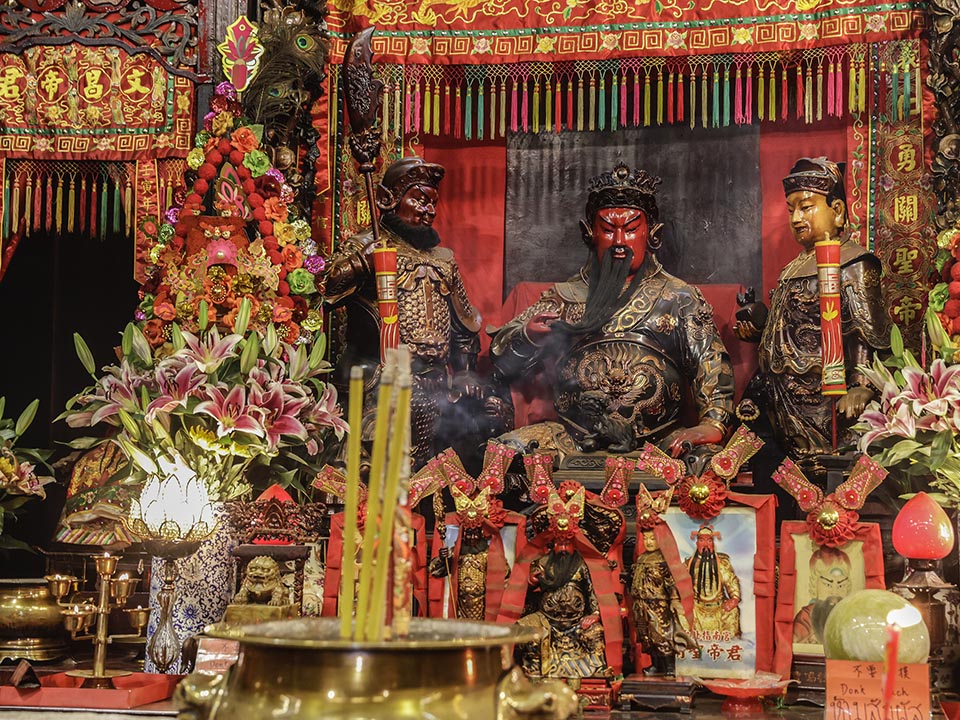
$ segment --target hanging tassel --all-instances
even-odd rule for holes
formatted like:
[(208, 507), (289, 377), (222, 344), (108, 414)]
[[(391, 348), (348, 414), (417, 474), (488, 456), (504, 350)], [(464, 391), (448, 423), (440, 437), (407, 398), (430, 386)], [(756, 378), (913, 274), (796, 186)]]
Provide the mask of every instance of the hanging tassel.
[(599, 130), (602, 131), (606, 129), (606, 73), (601, 69), (599, 80), (599, 112), (597, 113), (599, 125)]
[(451, 107), (451, 97), (452, 95), (449, 83), (446, 83), (444, 89), (444, 101), (445, 105), (443, 125), (444, 131), (444, 135), (449, 137), (451, 134), (451, 120), (452, 116)]
[(11, 228), (19, 228), (20, 210), (20, 196), (21, 192), (20, 185), (21, 180), (19, 175), (14, 178), (12, 195), (11, 218)]
[(620, 89), (622, 85), (619, 81), (619, 74), (617, 70), (614, 70), (611, 76), (611, 80), (612, 84), (611, 88), (610, 105), (609, 109), (610, 113), (610, 127), (611, 131), (616, 131), (619, 127), (620, 116), (618, 112), (620, 104)]
[(591, 74), (589, 88), (589, 105), (588, 128), (591, 132), (596, 129), (596, 77)]
[(540, 78), (536, 76), (533, 80), (533, 100), (532, 127), (534, 133), (538, 133), (540, 129), (540, 100), (541, 96), (540, 85)]
[(667, 124), (674, 124), (674, 94), (675, 90), (674, 83), (674, 74), (672, 70), (668, 72), (667, 87)]
[(664, 117), (664, 104), (663, 99), (664, 92), (662, 67), (658, 68), (657, 77), (657, 125), (659, 126), (663, 125)]
[(723, 75), (723, 90), (722, 94), (723, 104), (723, 126), (727, 128), (730, 124), (730, 112), (731, 98), (730, 94), (731, 90), (730, 79), (730, 69), (729, 65), (725, 65)]
[[(88, 225), (87, 210), (87, 191), (86, 176), (81, 174), (80, 189), (80, 193), (79, 197), (80, 201), (79, 215), (78, 230), (81, 234), (85, 233)], [(168, 183), (167, 188), (169, 192), (170, 187)]]
[(899, 102), (899, 91), (900, 75), (898, 66), (894, 65), (891, 72), (891, 84), (890, 82), (891, 98), (890, 112), (892, 119), (897, 120), (903, 119)]
[(430, 130), (432, 126), (433, 93), (430, 81), (431, 80), (427, 79), (425, 80), (423, 114), (423, 126), (425, 134), (430, 134)]
[(769, 68), (768, 97), (768, 120), (772, 122), (776, 121), (776, 76), (775, 65), (771, 64)]
[(56, 199), (55, 222), (56, 230), (58, 235), (62, 235), (64, 214), (63, 210), (64, 190), (64, 179), (62, 175), (57, 175), (56, 192)]
[[(75, 175), (70, 174), (70, 179), (68, 201), (67, 228), (69, 233), (73, 234), (75, 227), (75, 222), (74, 220), (76, 208), (76, 197), (75, 193), (76, 189), (76, 180)], [(129, 215), (128, 224), (132, 221), (132, 215)]]
[(501, 78), (499, 85), (499, 128), (501, 137), (506, 137), (506, 88), (507, 78)]
[(522, 99), (522, 125), (524, 132), (529, 132), (529, 102), (531, 94), (531, 79), (528, 77), (525, 82), (525, 86)]
[(473, 85), (468, 80), (466, 85), (465, 92), (464, 128), (464, 138), (468, 141), (472, 139), (472, 127)]
[(643, 123), (644, 127), (649, 127), (651, 123), (651, 79), (649, 73), (646, 73), (644, 79), (643, 102)]
[(413, 134), (419, 134), (421, 126), (421, 114), (422, 112), (421, 101), (420, 80), (419, 76), (415, 81), (413, 89)]
[(113, 210), (113, 232), (115, 235), (119, 235), (121, 230), (121, 204), (122, 200), (120, 183), (119, 178), (114, 185)]
[(788, 85), (786, 64), (780, 66), (781, 87), (780, 91), (781, 95), (781, 109), (780, 116), (783, 120), (787, 120), (789, 116)]
[(695, 126), (696, 117), (697, 111), (697, 79), (699, 68), (694, 68), (691, 70), (689, 87), (690, 91), (689, 104), (689, 125), (692, 130)]
[(490, 138), (495, 139), (497, 135), (497, 101), (498, 97), (497, 84), (497, 78), (492, 78), (490, 82), (490, 111), (489, 116)]
[[(390, 133), (390, 120), (391, 116), (390, 107), (390, 101), (392, 97), (389, 85), (385, 83), (382, 92), (381, 100), (383, 113), (380, 125), (381, 137), (381, 142), (384, 146), (388, 145)], [(161, 190), (161, 197), (164, 195)]]
[(456, 138), (462, 137), (463, 127), (463, 117), (461, 101), (461, 93), (462, 91), (459, 82), (456, 88), (454, 103), (455, 103), (454, 134)]
[(823, 118), (823, 61), (821, 57), (817, 64), (816, 85), (816, 118), (819, 123)]
[(702, 69), (701, 83), (700, 87), (701, 121), (702, 128), (708, 128), (708, 76), (707, 69), (704, 65)]
[[(2, 225), (0, 225), (0, 251), (2, 251), (2, 239), (11, 237), (10, 229), (11, 225), (10, 196), (10, 191), (9, 184), (4, 176), (3, 189), (3, 198), (2, 221)], [(2, 272), (2, 255), (0, 255), (0, 272)], [(4, 165), (4, 162), (0, 162), (0, 166)]]
[(107, 233), (108, 189), (109, 191), (107, 180), (104, 180), (101, 185), (100, 192), (100, 206), (99, 229), (100, 231), (99, 238), (104, 239)]
[(45, 195), (44, 201), (46, 206), (43, 229), (47, 232), (51, 232), (53, 228), (54, 193), (52, 175), (48, 175), (46, 180)]
[(394, 99), (393, 103), (394, 117), (393, 126), (395, 129), (398, 136), (402, 134), (401, 123), (401, 118), (403, 107), (401, 100), (403, 93), (401, 85), (402, 83), (402, 76), (397, 78), (394, 87)]
[(132, 237), (134, 215), (133, 210), (133, 188), (131, 183), (128, 178), (125, 190), (124, 205), (124, 210), (126, 218), (126, 233), (127, 237)]
[(584, 128), (585, 103), (584, 94), (584, 77), (580, 75), (577, 82), (577, 124), (576, 129), (581, 132)]
[(511, 105), (511, 131), (515, 133), (518, 129), (518, 110), (519, 106), (518, 93), (518, 82), (516, 78), (511, 78), (511, 96), (512, 100)]
[(812, 123), (813, 119), (813, 71), (811, 62), (806, 69), (804, 101), (805, 99), (804, 118), (806, 123)]
[(806, 103), (804, 95), (803, 68), (802, 63), (798, 63), (796, 70), (796, 115), (797, 119), (802, 119), (804, 116), (804, 110)]
[(766, 113), (765, 92), (765, 77), (763, 65), (758, 65), (757, 100), (757, 113), (758, 119), (762, 122), (765, 118)]
[(33, 209), (34, 213), (33, 222), (33, 228), (34, 232), (40, 232), (43, 220), (42, 214), (43, 208), (43, 178), (38, 176), (34, 192), (34, 205)]
[(753, 116), (753, 68), (751, 64), (747, 64), (747, 73), (745, 85), (744, 114), (744, 120), (745, 124), (752, 124)]
[(485, 112), (485, 100), (484, 83), (482, 80), (478, 82), (477, 89), (477, 111), (476, 115), (477, 121), (477, 139), (482, 141), (485, 137), (484, 120), (486, 115)]
[(831, 59), (828, 64), (827, 91), (827, 112), (828, 116), (834, 116), (835, 96), (835, 84), (833, 78), (836, 72), (835, 62)]
[(432, 115), (433, 115), (433, 134), (439, 137), (440, 133), (440, 81), (437, 80), (434, 87)]
[(31, 213), (33, 205), (33, 177), (27, 174), (24, 202), (24, 212), (25, 236), (30, 237), (32, 227), (31, 222)]
[(738, 64), (735, 71), (735, 87), (734, 110), (734, 120), (735, 124), (740, 125), (744, 123), (743, 106), (743, 97), (742, 74), (741, 68)]
[(90, 238), (98, 237), (98, 224), (97, 222), (99, 210), (98, 187), (98, 181), (95, 176), (91, 181), (91, 196), (89, 214), (90, 224)]
[(850, 62), (848, 84), (848, 107), (851, 113), (855, 112), (857, 105), (858, 92), (857, 85), (857, 68), (854, 60), (851, 56)]
[(881, 61), (879, 72), (874, 71), (873, 76), (873, 83), (876, 87), (879, 104), (878, 108), (874, 108), (874, 112), (886, 113), (887, 109), (887, 95), (886, 68), (885, 63)]
[(553, 103), (554, 107), (554, 130), (557, 134), (562, 130), (562, 97), (561, 88), (562, 78), (557, 76), (554, 86), (554, 99)]
[(626, 127), (628, 123), (628, 87), (626, 71), (624, 71), (619, 87), (619, 120), (621, 127)]
[(677, 76), (677, 96), (676, 117), (676, 121), (681, 124), (684, 120), (684, 111), (685, 93), (684, 74), (681, 70)]
[(859, 112), (864, 112), (866, 107), (867, 84), (866, 65), (866, 61), (864, 57), (858, 64), (858, 98), (857, 107)]
[(843, 100), (844, 96), (843, 79), (844, 75), (843, 70), (843, 62), (842, 57), (837, 59), (837, 68), (834, 77), (834, 93), (835, 103), (834, 112), (836, 117), (842, 117), (843, 113)]
[(713, 103), (712, 108), (712, 127), (716, 128), (720, 126), (720, 110), (721, 106), (720, 83), (720, 71), (717, 66), (713, 66), (711, 70)]
[(573, 81), (573, 77), (571, 74), (566, 80), (566, 90), (565, 94), (566, 98), (566, 129), (570, 130), (574, 128), (574, 102)]
[(408, 82), (404, 100), (404, 129), (405, 133), (410, 133), (412, 129), (412, 120), (411, 116), (412, 108), (412, 94)]

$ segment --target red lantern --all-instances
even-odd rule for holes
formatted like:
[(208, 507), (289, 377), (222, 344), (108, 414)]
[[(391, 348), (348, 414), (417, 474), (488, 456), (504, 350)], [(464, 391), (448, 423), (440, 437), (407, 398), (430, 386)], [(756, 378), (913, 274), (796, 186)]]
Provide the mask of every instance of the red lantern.
[(954, 531), (949, 519), (942, 507), (924, 492), (919, 492), (905, 504), (895, 519), (892, 530), (892, 536), (894, 547), (899, 554), (909, 559), (928, 560), (940, 560), (950, 552), (954, 544)]

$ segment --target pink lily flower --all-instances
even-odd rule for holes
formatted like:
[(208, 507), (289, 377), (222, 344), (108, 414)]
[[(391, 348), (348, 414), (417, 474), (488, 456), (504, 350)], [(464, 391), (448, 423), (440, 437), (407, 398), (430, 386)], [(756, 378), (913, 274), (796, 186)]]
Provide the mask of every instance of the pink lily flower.
[(279, 385), (275, 384), (266, 390), (257, 386), (250, 387), (250, 405), (258, 408), (263, 415), (262, 424), (269, 449), (273, 452), (280, 444), (282, 434), (304, 440), (308, 437), (307, 429), (297, 416), (306, 404), (307, 400), (288, 400)]
[(243, 386), (233, 386), (225, 396), (221, 387), (209, 387), (206, 394), (210, 399), (197, 405), (195, 412), (209, 415), (217, 421), (217, 437), (223, 437), (231, 434), (235, 431), (245, 432), (260, 437), (264, 437), (265, 433), (263, 426), (253, 414), (259, 415), (259, 409), (248, 405), (246, 399)]
[(232, 334), (220, 339), (219, 334), (215, 328), (202, 339), (188, 332), (182, 332), (187, 345), (178, 353), (181, 357), (194, 361), (200, 371), (209, 374), (217, 371), (225, 360), (234, 355), (234, 349), (243, 337), (237, 334)]

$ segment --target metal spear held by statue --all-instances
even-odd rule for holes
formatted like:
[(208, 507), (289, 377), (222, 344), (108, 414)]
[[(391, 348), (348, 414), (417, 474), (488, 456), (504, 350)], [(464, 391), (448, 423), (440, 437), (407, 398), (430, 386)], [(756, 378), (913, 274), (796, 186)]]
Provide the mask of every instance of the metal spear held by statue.
[(344, 83), (343, 92), (351, 130), (348, 140), (351, 153), (363, 178), (370, 212), (374, 245), (374, 260), (380, 320), (380, 342), (381, 362), (385, 361), (386, 351), (399, 346), (397, 287), (397, 250), (381, 241), (373, 181), (376, 160), (380, 155), (381, 143), (375, 127), (380, 106), (380, 100), (383, 84), (373, 74), (371, 40), (376, 28), (370, 27), (355, 35), (347, 47), (343, 61)]

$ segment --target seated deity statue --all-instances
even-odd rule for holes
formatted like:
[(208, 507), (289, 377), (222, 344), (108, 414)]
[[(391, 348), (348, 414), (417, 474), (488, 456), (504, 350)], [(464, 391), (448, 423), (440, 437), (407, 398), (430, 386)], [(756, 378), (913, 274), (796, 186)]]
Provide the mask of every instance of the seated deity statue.
[[(544, 423), (521, 428), (499, 439), (522, 449), (535, 439), (541, 450), (564, 454), (598, 451), (630, 453), (649, 440), (676, 457), (687, 451), (689, 459), (701, 458), (715, 450), (728, 431), (733, 411), (733, 368), (713, 318), (713, 310), (698, 289), (665, 272), (653, 252), (661, 246), (656, 190), (661, 180), (642, 170), (632, 171), (622, 163), (591, 180), (581, 229), (584, 242), (591, 249), (588, 264), (575, 276), (546, 290), (537, 302), (497, 331), (490, 346), (496, 382), (513, 383), (541, 368), (550, 383), (560, 423)], [(694, 427), (683, 427), (684, 396), (692, 396), (698, 419)]]
[[(783, 269), (772, 294), (769, 310), (760, 302), (743, 302), (734, 330), (742, 340), (759, 342), (759, 370), (744, 393), (747, 403), (754, 403), (768, 416), (774, 436), (784, 450), (808, 472), (819, 474), (817, 457), (834, 452), (834, 432), (840, 447), (855, 442), (851, 428), (875, 392), (857, 366), (871, 362), (874, 351), (889, 347), (889, 320), (883, 304), (880, 284), (881, 266), (879, 259), (846, 233), (847, 213), (842, 165), (821, 157), (799, 159), (783, 181), (792, 232), (802, 252)], [(815, 243), (840, 237), (840, 305), (844, 376), (847, 391), (837, 399), (836, 429), (833, 408), (834, 398), (822, 392), (823, 375), (820, 294)]]

